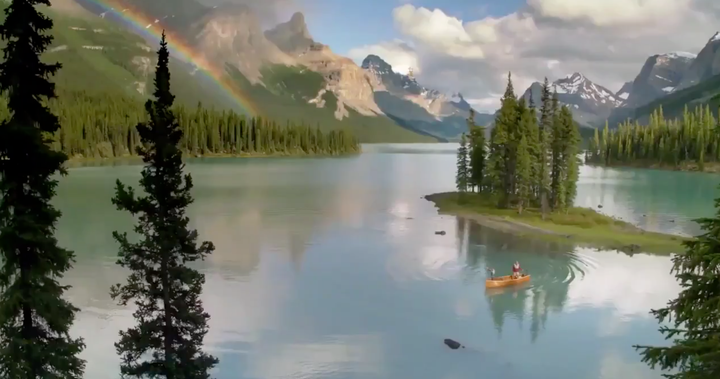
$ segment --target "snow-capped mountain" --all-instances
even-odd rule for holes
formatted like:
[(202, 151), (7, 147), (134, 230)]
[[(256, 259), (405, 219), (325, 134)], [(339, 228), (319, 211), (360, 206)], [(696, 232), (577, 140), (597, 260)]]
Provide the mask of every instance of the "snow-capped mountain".
[(439, 119), (461, 113), (466, 117), (470, 107), (459, 93), (448, 96), (438, 90), (427, 88), (419, 84), (415, 78), (401, 73), (394, 72), (392, 66), (377, 55), (369, 55), (363, 61), (361, 67), (364, 69), (373, 77), (371, 81), (374, 86), (375, 91), (385, 91), (391, 94), (412, 102), (423, 108), (429, 113)]
[[(449, 139), (454, 139), (467, 130), (466, 119), (469, 114), (471, 107), (460, 93), (447, 95), (437, 90), (425, 87), (418, 83), (414, 77), (395, 72), (391, 65), (376, 55), (369, 55), (363, 61), (361, 67), (367, 72), (375, 94), (375, 100), (382, 111), (397, 122), (414, 129)], [(492, 115), (479, 113), (475, 116), (478, 125), (485, 125), (492, 119)]]
[[(567, 105), (573, 113), (576, 120), (583, 124), (589, 124), (597, 121), (597, 120), (606, 118), (614, 108), (618, 107), (623, 102), (622, 98), (606, 88), (593, 82), (582, 74), (577, 72), (555, 81), (551, 85), (551, 90), (557, 91), (559, 102), (564, 105)], [(524, 92), (523, 97), (528, 101), (532, 98), (535, 104), (539, 104), (541, 96), (542, 83), (535, 82)]]
[(632, 83), (631, 88), (624, 100), (622, 106), (629, 108), (635, 108), (647, 104), (656, 99), (664, 96), (674, 91), (681, 82), (689, 68), (696, 58), (695, 54), (684, 52), (673, 52), (671, 53), (661, 54), (650, 56), (646, 61), (641, 70)]
[(682, 77), (682, 79), (676, 88), (677, 90), (690, 87), (714, 76), (720, 74), (720, 32), (716, 32), (708, 41), (703, 48), (693, 60)]

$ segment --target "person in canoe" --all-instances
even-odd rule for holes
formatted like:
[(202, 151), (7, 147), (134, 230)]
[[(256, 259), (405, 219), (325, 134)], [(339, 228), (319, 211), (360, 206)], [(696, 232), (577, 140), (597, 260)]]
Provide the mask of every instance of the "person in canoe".
[(522, 270), (518, 261), (517, 261), (513, 264), (512, 269), (512, 278), (515, 279), (519, 278), (521, 275)]

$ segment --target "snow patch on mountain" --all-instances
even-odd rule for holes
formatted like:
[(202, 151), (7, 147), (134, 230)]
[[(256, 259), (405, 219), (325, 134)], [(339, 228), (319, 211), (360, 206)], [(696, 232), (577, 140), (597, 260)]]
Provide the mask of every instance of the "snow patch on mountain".
[(553, 83), (554, 89), (560, 94), (565, 94), (576, 95), (587, 101), (594, 102), (596, 106), (605, 105), (609, 105), (613, 107), (619, 106), (623, 100), (604, 87), (598, 85), (587, 79), (583, 74), (575, 72)]

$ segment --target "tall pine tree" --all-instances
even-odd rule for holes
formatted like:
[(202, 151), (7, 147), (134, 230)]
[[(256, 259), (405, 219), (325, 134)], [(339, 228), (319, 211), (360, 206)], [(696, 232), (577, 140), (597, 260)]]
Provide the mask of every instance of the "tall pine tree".
[(73, 252), (59, 247), (54, 236), (55, 225), (61, 214), (51, 204), (58, 182), (52, 178), (56, 173), (64, 173), (63, 165), (67, 158), (65, 154), (52, 150), (46, 136), (54, 133), (60, 128), (58, 118), (45, 105), (44, 101), (55, 97), (55, 85), (47, 79), (60, 69), (60, 64), (41, 63), (40, 56), (52, 42), (52, 37), (46, 34), (53, 26), (52, 21), (35, 9), (39, 5), (50, 6), (49, 0), (13, 0), (5, 10), (5, 21), (0, 27), (0, 35), (5, 43), (4, 60), (0, 65), (0, 91), (6, 94), (11, 117), (0, 124), (0, 233), (0, 363), (0, 378), (25, 379), (52, 378), (74, 379), (83, 377), (85, 362), (77, 357), (84, 347), (83, 340), (71, 338), (68, 334), (77, 309), (62, 297), (68, 287), (60, 285), (57, 280), (70, 268), (74, 258)]
[(553, 111), (551, 94), (549, 81), (546, 77), (542, 86), (541, 97), (541, 102), (539, 126), (538, 145), (539, 162), (538, 163), (538, 195), (540, 199), (541, 212), (544, 219), (549, 210), (549, 201), (550, 181), (548, 155), (550, 151), (550, 144), (551, 132), (553, 124)]
[(467, 140), (465, 135), (463, 132), (461, 139), (459, 147), (457, 151), (456, 174), (456, 187), (458, 191), (462, 194), (467, 192), (470, 181), (469, 159), (468, 150)]
[(512, 82), (511, 74), (508, 74), (508, 83), (504, 94), (501, 100), (501, 107), (495, 118), (495, 126), (491, 133), (490, 148), (489, 155), (491, 175), (494, 182), (493, 191), (499, 195), (499, 205), (503, 208), (509, 207), (513, 191), (514, 179), (514, 171), (515, 155), (518, 141), (515, 141), (518, 121), (517, 103)]
[(517, 157), (517, 176), (516, 180), (517, 186), (517, 203), (518, 213), (521, 214), (524, 207), (529, 206), (532, 192), (532, 155), (527, 140), (529, 139), (525, 136), (522, 136), (518, 146)]
[(138, 153), (145, 163), (140, 184), (147, 196), (137, 197), (132, 189), (118, 181), (113, 203), (121, 210), (126, 210), (140, 220), (134, 230), (142, 237), (139, 243), (129, 243), (126, 233), (113, 235), (120, 245), (118, 264), (132, 271), (126, 284), (113, 286), (111, 296), (124, 306), (133, 300), (138, 307), (134, 315), (139, 325), (120, 333), (121, 339), (115, 346), (121, 357), (121, 374), (126, 377), (180, 379), (207, 379), (209, 370), (219, 362), (216, 358), (203, 352), (202, 347), (204, 337), (208, 331), (208, 314), (204, 311), (200, 297), (205, 276), (185, 264), (203, 259), (215, 249), (212, 243), (204, 242), (197, 247), (197, 232), (188, 228), (189, 221), (184, 211), (193, 201), (190, 191), (193, 187), (190, 174), (183, 175), (182, 153), (178, 146), (182, 134), (171, 108), (175, 97), (170, 93), (169, 53), (163, 32), (155, 76), (154, 100), (148, 100), (145, 106), (149, 117), (148, 124), (138, 124), (137, 128), (143, 147), (138, 147)]
[(486, 160), (486, 149), (485, 128), (475, 124), (474, 117), (474, 110), (470, 109), (470, 117), (468, 118), (469, 140), (469, 156), (470, 176), (469, 181), (473, 190), (482, 191), (485, 182)]
[(664, 376), (671, 379), (711, 379), (720, 378), (720, 323), (718, 319), (718, 310), (720, 306), (720, 197), (715, 200), (716, 217), (697, 220), (705, 233), (690, 241), (684, 242), (686, 253), (673, 256), (673, 271), (682, 289), (677, 297), (669, 302), (665, 308), (650, 311), (660, 323), (672, 322), (670, 326), (660, 326), (660, 331), (672, 344), (666, 347), (635, 346), (641, 353), (644, 362), (654, 368), (658, 366), (662, 369), (675, 371)]

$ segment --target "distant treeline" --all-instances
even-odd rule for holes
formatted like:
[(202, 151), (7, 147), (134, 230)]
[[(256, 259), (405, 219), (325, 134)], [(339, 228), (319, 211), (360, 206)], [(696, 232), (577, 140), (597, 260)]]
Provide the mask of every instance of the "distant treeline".
[(681, 119), (665, 119), (662, 107), (652, 113), (647, 125), (642, 125), (637, 122), (627, 122), (619, 125), (617, 129), (609, 130), (607, 124), (600, 134), (597, 129), (586, 153), (586, 162), (595, 164), (616, 165), (668, 166), (678, 168), (688, 164), (696, 165), (700, 171), (705, 170), (705, 162), (720, 162), (720, 125), (708, 106), (697, 106), (693, 112), (686, 107)]
[[(187, 153), (194, 155), (240, 155), (244, 154), (335, 155), (357, 152), (361, 149), (358, 140), (347, 130), (323, 131), (318, 127), (288, 122), (283, 124), (260, 117), (248, 118), (233, 112), (207, 109), (198, 104), (197, 108), (176, 106), (174, 111), (183, 134), (181, 148)], [(142, 103), (133, 98), (114, 95), (100, 95), (74, 91), (59, 91), (58, 98), (50, 102), (50, 109), (60, 118), (61, 128), (53, 137), (53, 146), (72, 157), (105, 158), (134, 155), (140, 139), (135, 126), (146, 119), (147, 114)], [(0, 104), (0, 119), (6, 119), (9, 115), (6, 102)]]

